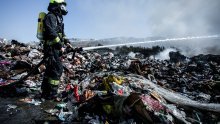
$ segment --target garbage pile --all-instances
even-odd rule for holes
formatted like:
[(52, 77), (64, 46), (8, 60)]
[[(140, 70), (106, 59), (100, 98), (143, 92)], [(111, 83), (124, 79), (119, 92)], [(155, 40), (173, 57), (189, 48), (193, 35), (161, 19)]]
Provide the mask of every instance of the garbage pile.
[[(201, 55), (190, 58), (185, 57), (179, 53), (171, 53), (171, 58), (176, 61), (166, 60), (157, 60), (145, 57), (138, 54), (132, 58), (127, 55), (118, 55), (117, 51), (111, 52), (87, 51), (73, 54), (69, 53), (62, 56), (64, 65), (67, 69), (62, 75), (58, 93), (59, 93), (59, 102), (55, 108), (44, 111), (55, 116), (62, 122), (72, 123), (76, 122), (85, 123), (119, 123), (123, 124), (130, 123), (220, 123), (220, 90), (220, 66), (219, 55)], [(25, 94), (27, 98), (19, 100), (34, 105), (40, 105), (43, 101), (36, 97), (41, 93), (40, 88), (45, 67), (44, 64), (40, 66), (37, 71), (20, 84), (9, 85), (25, 75), (41, 61), (43, 55), (38, 46), (33, 47), (14, 41), (10, 44), (0, 43), (0, 90), (1, 96), (7, 96), (10, 91), (18, 95)]]

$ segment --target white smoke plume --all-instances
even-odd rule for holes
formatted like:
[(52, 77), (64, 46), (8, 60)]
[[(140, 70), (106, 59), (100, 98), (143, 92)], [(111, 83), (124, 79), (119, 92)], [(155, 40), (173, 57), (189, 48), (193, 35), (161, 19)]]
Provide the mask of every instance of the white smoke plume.
[(170, 59), (169, 54), (171, 52), (176, 52), (177, 50), (172, 48), (168, 48), (166, 49), (155, 56), (155, 59), (164, 60), (169, 60)]
[[(163, 38), (185, 37), (192, 36), (206, 36), (211, 35), (220, 34), (220, 18), (219, 14), (220, 10), (220, 0), (210, 0), (212, 1), (204, 0), (147, 0), (110, 0), (112, 1), (104, 0), (96, 0), (96, 2), (90, 0), (86, 0), (81, 3), (86, 5), (85, 12), (89, 12), (91, 17), (96, 17), (89, 20), (94, 25), (88, 25), (87, 29), (82, 29), (83, 33), (86, 30), (92, 36), (99, 34), (98, 38), (118, 37), (122, 36), (127, 37), (141, 37), (143, 38), (151, 36), (153, 37), (157, 36)], [(173, 42), (156, 43), (154, 44), (170, 47), (174, 46), (181, 50), (185, 55), (190, 56), (201, 54), (220, 54), (220, 44), (219, 40), (212, 40), (208, 39), (204, 40), (199, 39), (197, 40), (183, 41), (179, 42), (171, 41)], [(148, 43), (144, 46), (150, 46)], [(97, 18), (97, 13), (100, 15)]]
[(130, 58), (135, 58), (136, 54), (133, 52), (129, 52), (128, 55)]

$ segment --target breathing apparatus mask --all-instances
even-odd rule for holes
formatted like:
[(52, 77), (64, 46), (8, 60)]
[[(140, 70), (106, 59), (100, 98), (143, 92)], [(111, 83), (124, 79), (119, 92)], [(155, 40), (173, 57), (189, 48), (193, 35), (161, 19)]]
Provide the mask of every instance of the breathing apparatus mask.
[(66, 4), (60, 4), (59, 8), (62, 15), (67, 15), (68, 11), (67, 12)]

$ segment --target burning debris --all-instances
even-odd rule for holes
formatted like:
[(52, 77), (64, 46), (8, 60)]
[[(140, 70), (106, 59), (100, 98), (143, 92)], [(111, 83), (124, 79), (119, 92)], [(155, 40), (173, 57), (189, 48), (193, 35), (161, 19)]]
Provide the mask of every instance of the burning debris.
[[(152, 55), (156, 55), (166, 48), (155, 47), (151, 49), (147, 48), (152, 54), (146, 53), (145, 49), (140, 49), (133, 47), (127, 47), (118, 48), (114, 51), (104, 52), (104, 49), (100, 50), (103, 52), (95, 51), (83, 51), (79, 53), (71, 52), (63, 55), (63, 63), (66, 68), (61, 80), (59, 87), (59, 95), (56, 101), (45, 101), (40, 98), (41, 90), (40, 90), (43, 74), (45, 68), (43, 64), (36, 69), (27, 79), (17, 83), (13, 83), (25, 76), (31, 69), (36, 67), (43, 57), (41, 48), (30, 46), (12, 40), (11, 44), (0, 43), (0, 93), (3, 101), (10, 96), (15, 97), (17, 101), (42, 107), (37, 113), (44, 113), (44, 118), (40, 117), (32, 118), (36, 124), (40, 120), (55, 121), (47, 117), (53, 115), (59, 119), (58, 123), (73, 123), (77, 122), (82, 123), (216, 123), (220, 122), (219, 114), (220, 112), (220, 94), (219, 90), (220, 86), (220, 65), (219, 61), (220, 55), (200, 55), (188, 58), (177, 51), (169, 52), (169, 59), (161, 60), (149, 58)], [(11, 106), (11, 104), (5, 107), (13, 110), (20, 109), (23, 107), (18, 104)], [(132, 52), (128, 57), (129, 52)]]

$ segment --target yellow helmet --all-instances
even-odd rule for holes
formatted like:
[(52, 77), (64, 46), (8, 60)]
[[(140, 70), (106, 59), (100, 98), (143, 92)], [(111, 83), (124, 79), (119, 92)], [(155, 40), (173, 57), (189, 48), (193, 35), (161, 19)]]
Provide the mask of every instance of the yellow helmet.
[(66, 6), (66, 4), (65, 0), (50, 0), (50, 3), (54, 3), (65, 4)]

